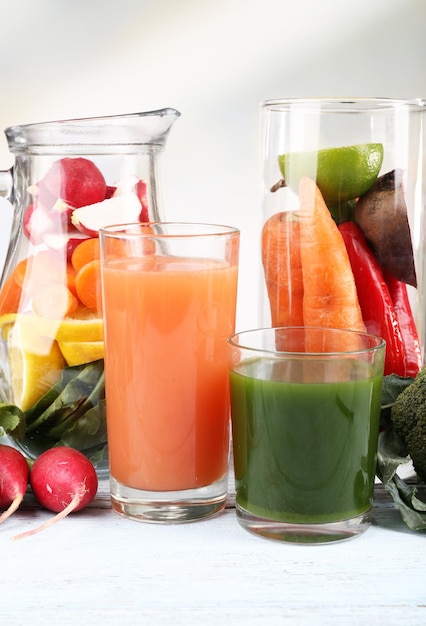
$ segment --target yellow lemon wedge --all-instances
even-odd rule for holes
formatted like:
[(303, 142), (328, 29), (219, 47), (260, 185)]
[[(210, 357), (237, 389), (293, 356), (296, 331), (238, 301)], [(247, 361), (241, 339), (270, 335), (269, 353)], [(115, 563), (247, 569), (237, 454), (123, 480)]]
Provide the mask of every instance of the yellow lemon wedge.
[(282, 175), (287, 185), (292, 189), (297, 190), (301, 177), (306, 175), (316, 181), (326, 203), (329, 208), (341, 205), (343, 203), (361, 196), (369, 190), (378, 176), (383, 160), (383, 145), (379, 143), (369, 143), (356, 145), (328, 148), (310, 152), (296, 152), (279, 155), (278, 162)]
[(29, 325), (26, 320), (22, 324), (20, 319), (10, 327), (7, 337), (7, 355), (12, 397), (12, 402), (18, 406), (24, 411), (28, 409), (40, 399), (59, 379), (62, 371), (65, 366), (65, 361), (56, 341), (48, 340), (34, 332), (34, 328)]
[(95, 312), (85, 309), (78, 309), (72, 316), (64, 318), (59, 324), (56, 330), (55, 338), (60, 342), (103, 342), (103, 322), (102, 317), (96, 316)]
[(0, 316), (0, 330), (2, 339), (6, 341), (9, 331), (11, 327), (15, 322), (17, 318), (18, 314), (14, 313), (8, 313)]
[(104, 358), (104, 341), (78, 341), (74, 342), (63, 341), (58, 343), (59, 347), (68, 366), (74, 366), (84, 364)]
[(61, 320), (54, 320), (45, 318), (31, 314), (21, 314), (11, 313), (0, 316), (0, 328), (3, 339), (6, 339), (9, 330), (12, 325), (19, 322), (21, 326), (27, 329), (26, 333), (29, 338), (39, 336), (60, 341), (71, 342), (94, 342), (103, 341), (103, 320), (93, 312), (87, 309), (79, 309), (72, 316), (66, 317)]
[(37, 318), (30, 314), (7, 314), (0, 317), (0, 325), (2, 337), (7, 344), (15, 343), (27, 352), (42, 355), (48, 354), (50, 352), (52, 341), (55, 337), (49, 337), (42, 333)]
[[(67, 316), (60, 320), (53, 320), (34, 315), (31, 317), (40, 335), (52, 339), (63, 342), (92, 342), (103, 341), (103, 320), (93, 312), (87, 309), (79, 309), (71, 316)], [(4, 324), (9, 321), (5, 315), (0, 318), (0, 327), (4, 317)]]

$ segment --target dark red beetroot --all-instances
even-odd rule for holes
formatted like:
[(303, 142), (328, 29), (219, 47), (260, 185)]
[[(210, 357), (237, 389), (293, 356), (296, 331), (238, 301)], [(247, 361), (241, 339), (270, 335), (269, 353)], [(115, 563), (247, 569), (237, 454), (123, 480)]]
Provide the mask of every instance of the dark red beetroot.
[(72, 512), (80, 510), (89, 504), (97, 494), (98, 481), (95, 469), (91, 462), (80, 452), (72, 448), (62, 446), (50, 449), (39, 456), (34, 463), (31, 470), (30, 481), (32, 490), (39, 503), (44, 507), (58, 514), (35, 529), (17, 535), (12, 539), (18, 539), (35, 534), (47, 528)]
[(0, 444), (0, 509), (8, 507), (0, 517), (0, 523), (4, 522), (13, 513), (18, 509), (24, 497), (27, 488), (29, 473), (29, 468), (25, 457), (17, 450), (10, 446)]

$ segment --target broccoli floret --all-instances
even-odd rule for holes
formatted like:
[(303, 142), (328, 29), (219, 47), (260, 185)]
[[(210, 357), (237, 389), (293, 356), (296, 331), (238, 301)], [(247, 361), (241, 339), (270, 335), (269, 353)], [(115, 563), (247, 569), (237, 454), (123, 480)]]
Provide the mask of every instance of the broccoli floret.
[(414, 380), (397, 398), (392, 408), (391, 415), (392, 423), (395, 431), (402, 439), (412, 460), (414, 468), (417, 474), (422, 480), (426, 482), (426, 365), (419, 373)]

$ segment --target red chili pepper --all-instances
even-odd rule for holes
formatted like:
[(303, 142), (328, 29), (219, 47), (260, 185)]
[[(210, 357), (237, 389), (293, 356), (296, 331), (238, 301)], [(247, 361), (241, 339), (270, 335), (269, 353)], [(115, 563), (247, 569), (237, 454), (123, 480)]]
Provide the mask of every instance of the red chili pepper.
[(389, 273), (385, 271), (383, 273), (384, 279), (388, 287), (393, 304), (400, 327), (402, 336), (404, 342), (405, 358), (405, 376), (414, 378), (421, 368), (423, 362), (419, 338), (410, 303), (406, 284), (399, 280)]
[(404, 344), (400, 327), (390, 294), (381, 269), (376, 257), (366, 241), (364, 234), (356, 224), (348, 221), (337, 226), (344, 240), (353, 272), (362, 314), (367, 331), (383, 338), (386, 342), (385, 375), (393, 373), (405, 377), (405, 357)]

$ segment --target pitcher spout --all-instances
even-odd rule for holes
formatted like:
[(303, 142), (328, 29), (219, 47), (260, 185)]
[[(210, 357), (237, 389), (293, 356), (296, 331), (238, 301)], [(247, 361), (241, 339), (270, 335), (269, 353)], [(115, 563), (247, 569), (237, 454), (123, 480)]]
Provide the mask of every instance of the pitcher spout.
[(43, 122), (9, 127), (4, 131), (7, 139), (10, 151), (14, 154), (28, 153), (41, 154), (47, 149), (51, 150), (54, 145), (59, 152), (75, 150), (76, 146), (83, 147), (83, 151), (93, 152), (93, 146), (100, 152), (111, 151), (111, 146), (125, 146), (130, 152), (153, 151), (160, 151), (164, 148), (168, 134), (173, 124), (181, 113), (175, 109), (169, 107), (151, 111), (105, 116)]

